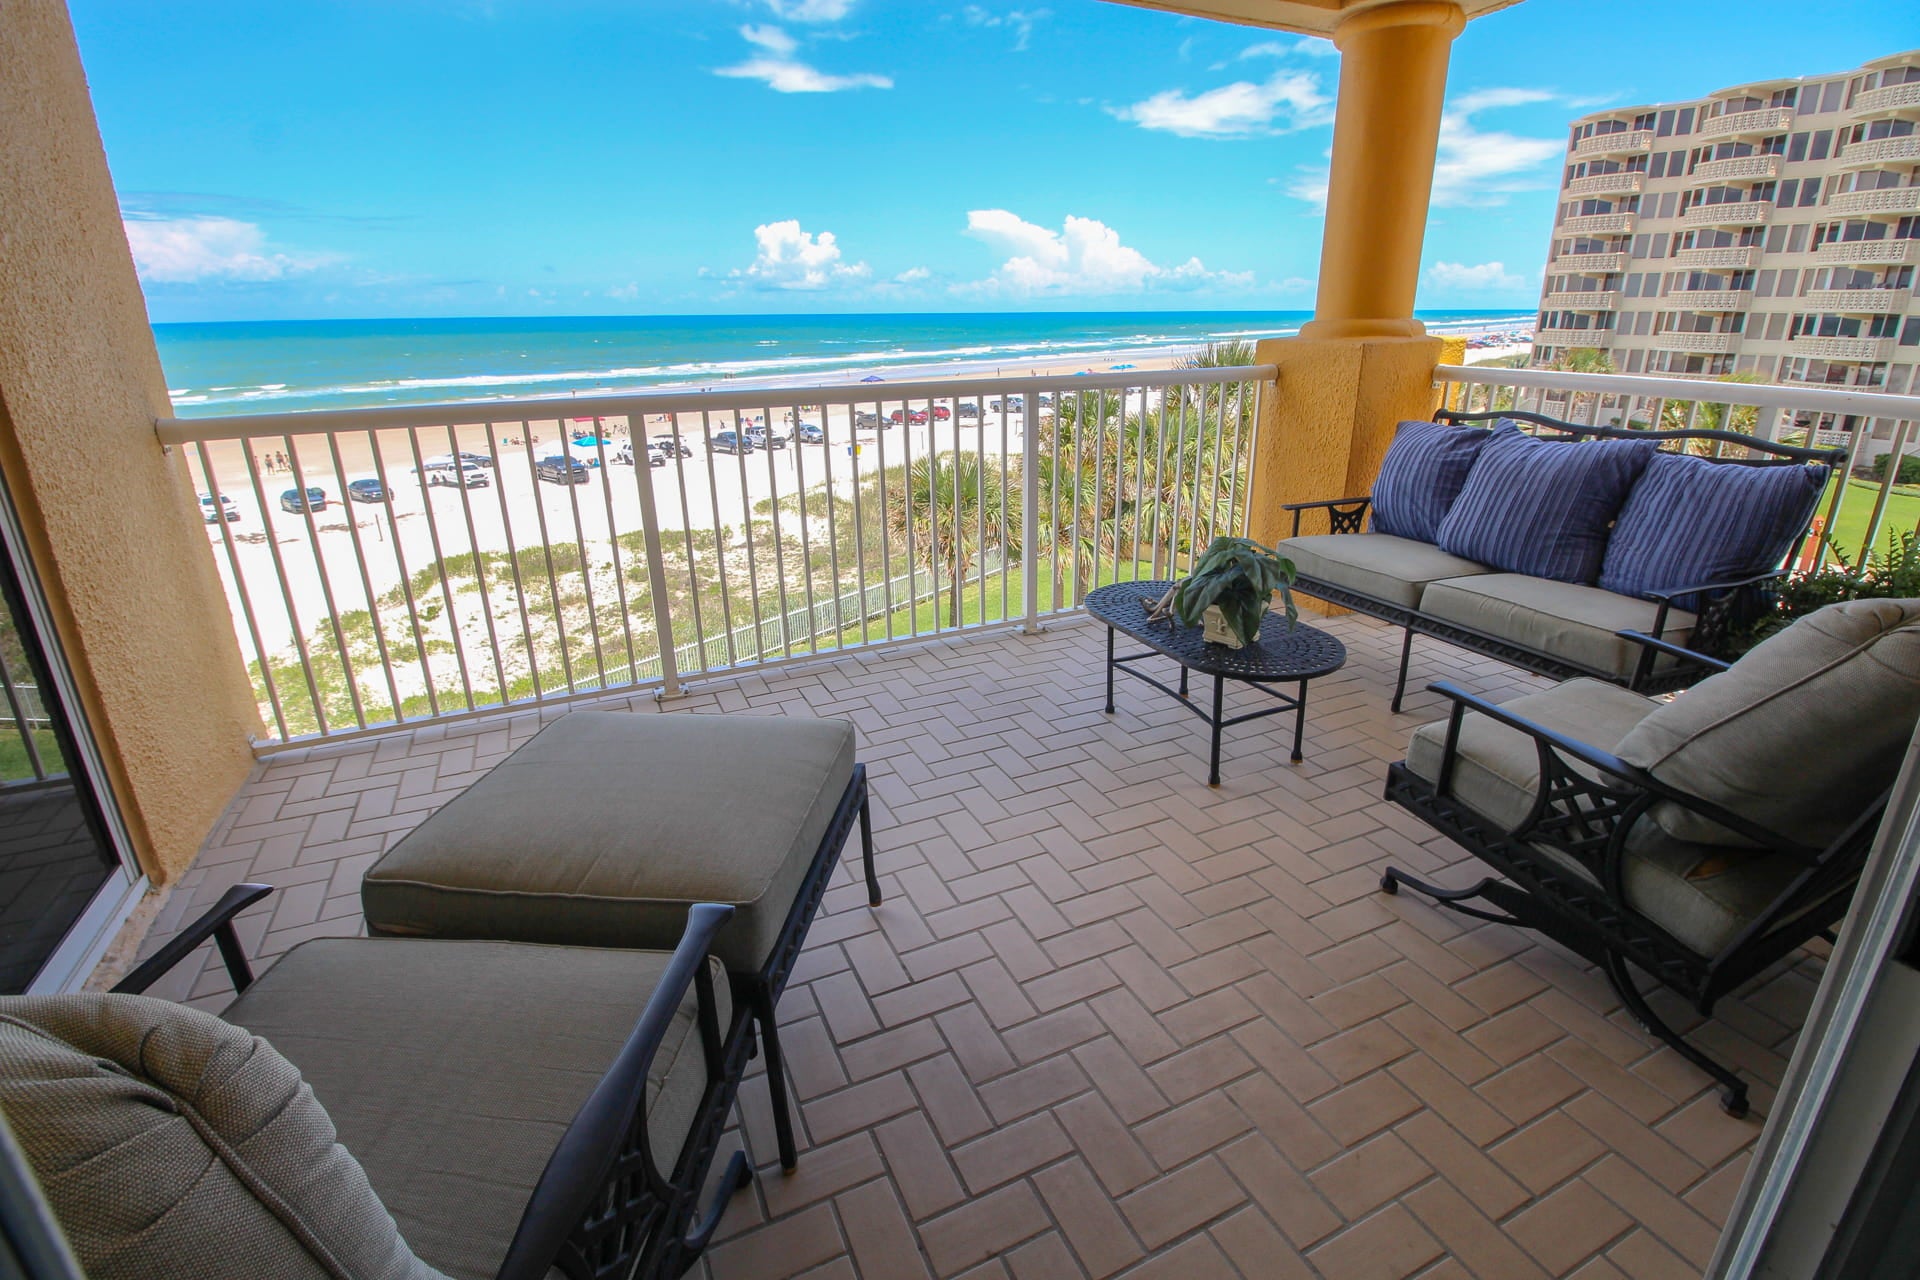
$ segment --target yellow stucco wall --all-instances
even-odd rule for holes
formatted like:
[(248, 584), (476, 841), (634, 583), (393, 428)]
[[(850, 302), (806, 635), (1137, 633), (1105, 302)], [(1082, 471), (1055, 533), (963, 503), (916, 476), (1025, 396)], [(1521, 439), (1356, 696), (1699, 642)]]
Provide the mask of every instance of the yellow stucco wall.
[(0, 360), (0, 467), (23, 523), (119, 807), (149, 876), (164, 884), (190, 864), (208, 830), (253, 763), (247, 739), (259, 722), (189, 478), (179, 458), (165, 454), (151, 431), (154, 417), (168, 411), (165, 387), (67, 12), (59, 0), (11, 0), (0, 6)]

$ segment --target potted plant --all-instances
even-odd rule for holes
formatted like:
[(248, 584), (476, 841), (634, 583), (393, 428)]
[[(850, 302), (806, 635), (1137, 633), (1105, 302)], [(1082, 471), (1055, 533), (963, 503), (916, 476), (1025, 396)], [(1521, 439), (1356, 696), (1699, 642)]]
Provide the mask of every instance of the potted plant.
[(1189, 625), (1201, 622), (1206, 628), (1205, 640), (1238, 649), (1258, 640), (1262, 621), (1271, 607), (1273, 592), (1279, 591), (1289, 629), (1297, 622), (1297, 610), (1289, 590), (1296, 576), (1295, 566), (1272, 549), (1250, 539), (1234, 537), (1217, 537), (1193, 566), (1190, 576), (1175, 586), (1169, 607), (1176, 617)]

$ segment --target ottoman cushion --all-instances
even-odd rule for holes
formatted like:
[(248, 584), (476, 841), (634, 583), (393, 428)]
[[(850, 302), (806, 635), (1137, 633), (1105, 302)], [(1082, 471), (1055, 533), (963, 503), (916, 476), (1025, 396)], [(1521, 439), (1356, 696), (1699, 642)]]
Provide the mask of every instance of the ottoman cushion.
[(693, 902), (731, 903), (737, 912), (716, 938), (714, 953), (731, 972), (759, 973), (768, 957), (853, 773), (854, 731), (850, 722), (799, 718), (577, 711), (559, 718), (395, 845), (364, 876), (361, 901), (370, 930), (378, 934), (499, 939), (583, 946), (670, 950), (678, 943)]

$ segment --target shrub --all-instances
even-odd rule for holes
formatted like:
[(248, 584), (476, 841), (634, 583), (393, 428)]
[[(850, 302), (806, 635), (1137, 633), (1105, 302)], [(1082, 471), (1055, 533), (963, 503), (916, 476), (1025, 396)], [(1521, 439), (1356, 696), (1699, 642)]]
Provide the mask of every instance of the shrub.
[[(1902, 485), (1920, 485), (1920, 456), (1903, 455), (1900, 460), (1899, 470), (1896, 477), (1896, 483)], [(1891, 454), (1883, 454), (1874, 461), (1872, 472), (1876, 479), (1885, 479)]]

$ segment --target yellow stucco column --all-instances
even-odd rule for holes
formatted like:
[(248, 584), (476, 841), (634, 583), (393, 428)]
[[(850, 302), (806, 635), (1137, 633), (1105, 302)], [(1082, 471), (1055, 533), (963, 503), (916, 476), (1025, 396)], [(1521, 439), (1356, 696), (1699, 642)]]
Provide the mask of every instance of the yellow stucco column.
[[(1342, 60), (1316, 312), (1297, 338), (1261, 342), (1257, 359), (1279, 367), (1278, 393), (1265, 397), (1251, 502), (1251, 533), (1267, 543), (1289, 536), (1293, 523), (1283, 504), (1367, 494), (1398, 420), (1426, 416), (1433, 410), (1432, 371), (1444, 349), (1413, 316), (1451, 43), (1466, 24), (1463, 10), (1449, 0), (1403, 0), (1358, 11), (1339, 25), (1334, 35)], [(1302, 526), (1302, 533), (1325, 533), (1324, 515)]]

